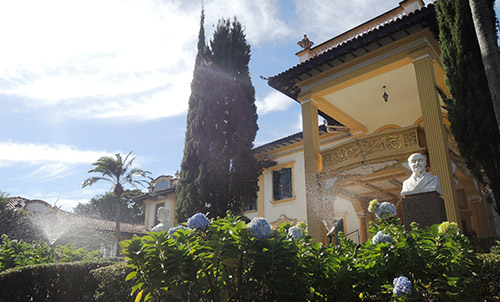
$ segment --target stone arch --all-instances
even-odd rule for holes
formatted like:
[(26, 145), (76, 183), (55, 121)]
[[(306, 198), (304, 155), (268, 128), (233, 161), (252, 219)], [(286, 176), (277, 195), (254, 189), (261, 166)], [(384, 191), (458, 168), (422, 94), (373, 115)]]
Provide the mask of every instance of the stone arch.
[(334, 219), (338, 219), (342, 218), (344, 222), (344, 234), (357, 242), (366, 242), (367, 231), (366, 220), (367, 214), (363, 207), (363, 202), (351, 196), (340, 192), (333, 193), (333, 190), (328, 190), (323, 197), (324, 208), (323, 211), (324, 214), (323, 221), (325, 240), (327, 244), (329, 239), (326, 234), (330, 231), (328, 228), (334, 225)]
[(350, 201), (354, 208), (355, 212), (363, 211), (364, 209), (360, 201), (357, 199), (351, 196), (341, 193), (337, 193), (336, 195), (341, 198), (346, 200)]
[(383, 126), (382, 126), (375, 130), (374, 133), (378, 133), (383, 131), (385, 130), (400, 129), (401, 127), (401, 126), (394, 124), (388, 124)]

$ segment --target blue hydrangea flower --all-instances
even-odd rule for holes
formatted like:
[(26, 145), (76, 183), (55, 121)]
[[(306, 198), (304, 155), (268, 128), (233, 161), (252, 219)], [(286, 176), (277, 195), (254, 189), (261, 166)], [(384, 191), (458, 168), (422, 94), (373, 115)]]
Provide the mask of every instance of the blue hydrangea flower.
[(171, 227), (168, 231), (168, 236), (172, 237), (174, 233), (181, 229), (183, 230), (187, 230), (188, 228), (184, 226), (177, 226), (175, 227)]
[(394, 278), (393, 283), (394, 286), (393, 293), (399, 297), (403, 294), (410, 295), (412, 291), (411, 290), (411, 283), (408, 278), (404, 276), (401, 276), (397, 278)]
[(387, 243), (391, 243), (393, 242), (393, 238), (389, 235), (386, 234), (379, 230), (375, 236), (373, 236), (372, 241), (373, 244)]
[(247, 226), (247, 228), (252, 236), (255, 238), (260, 239), (266, 239), (268, 236), (271, 230), (271, 226), (270, 225), (266, 219), (261, 217), (256, 217), (251, 220), (251, 221)]
[(385, 219), (393, 217), (397, 214), (396, 209), (394, 205), (388, 202), (381, 202), (376, 208), (375, 213), (377, 218), (380, 219)]
[(300, 238), (302, 235), (303, 237), (303, 230), (301, 227), (297, 226), (293, 226), (289, 228), (287, 236), (292, 239), (295, 239), (293, 240)]
[(210, 223), (209, 219), (204, 215), (206, 214), (198, 213), (188, 219), (187, 224), (188, 228), (193, 229), (199, 229), (204, 230), (208, 227)]

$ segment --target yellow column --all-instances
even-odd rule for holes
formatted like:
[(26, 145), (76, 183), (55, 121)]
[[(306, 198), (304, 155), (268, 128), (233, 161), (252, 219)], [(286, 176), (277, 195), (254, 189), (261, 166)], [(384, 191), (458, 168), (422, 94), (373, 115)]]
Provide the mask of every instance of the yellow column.
[(257, 196), (258, 194), (257, 203), (257, 208), (258, 216), (261, 217), (265, 217), (264, 200), (264, 173), (262, 173), (259, 177), (258, 182), (259, 190)]
[(173, 224), (174, 226), (178, 225), (178, 221), (177, 223), (175, 212), (177, 200), (177, 194), (173, 193), (175, 194), (172, 194), (172, 198), (171, 207), (172, 210), (170, 212), (170, 220)]
[(443, 123), (441, 107), (435, 85), (436, 82), (433, 67), (433, 59), (430, 54), (426, 54), (413, 60), (416, 76), (419, 95), (425, 130), (425, 134), (430, 164), (432, 168), (432, 173), (439, 176), (442, 184), (443, 194), (446, 209), (447, 219), (450, 221), (460, 223), (459, 219), (460, 217), (457, 202), (457, 196), (455, 188), (448, 149), (448, 145)]
[(366, 221), (367, 213), (364, 211), (358, 211), (360, 212), (356, 212), (356, 214), (358, 217), (359, 221), (360, 239), (361, 243), (363, 243), (367, 241), (368, 237), (367, 230), (367, 226)]
[(145, 220), (144, 225), (147, 230), (148, 230), (149, 219), (150, 203), (151, 202), (146, 202), (145, 213)]
[(317, 176), (317, 172), (321, 170), (321, 157), (319, 153), (319, 147), (318, 112), (317, 103), (312, 99), (311, 94), (300, 99), (302, 108), (303, 135), (304, 149), (305, 180), (306, 184), (306, 205), (308, 229), (308, 234), (318, 242), (322, 242), (323, 238), (323, 229), (321, 208), (320, 204), (321, 198), (318, 193), (319, 189)]

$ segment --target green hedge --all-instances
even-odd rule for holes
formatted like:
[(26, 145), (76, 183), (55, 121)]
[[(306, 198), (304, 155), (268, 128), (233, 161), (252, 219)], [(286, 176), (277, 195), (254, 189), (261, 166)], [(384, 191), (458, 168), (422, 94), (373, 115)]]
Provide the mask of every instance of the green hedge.
[(7, 301), (11, 302), (22, 301), (51, 301), (55, 302), (80, 301), (94, 301), (94, 297), (95, 291), (98, 286), (98, 281), (90, 273), (91, 270), (116, 263), (109, 261), (101, 261), (99, 262), (80, 262), (51, 264), (31, 265), (8, 270), (0, 273), (0, 301)]
[(483, 299), (483, 301), (500, 301), (500, 254), (488, 253), (490, 254), (479, 254), (478, 256), (480, 263), (479, 262), (478, 278), (481, 285), (481, 296)]
[(94, 297), (95, 301), (112, 302), (133, 301), (133, 298), (131, 294), (131, 289), (134, 284), (130, 281), (125, 281), (126, 276), (132, 271), (132, 268), (126, 266), (126, 262), (121, 262), (116, 264), (96, 269), (91, 271), (91, 274), (98, 283), (96, 292)]
[[(307, 280), (290, 280), (290, 274), (300, 277), (293, 271), (289, 271), (292, 264), (288, 256), (290, 246), (285, 245), (294, 242), (289, 239), (284, 242), (268, 245), (275, 240), (271, 238), (264, 241), (253, 242), (258, 245), (266, 244), (267, 252), (279, 253), (286, 252), (281, 256), (280, 266), (266, 265), (267, 261), (262, 263), (252, 262), (256, 274), (243, 286), (248, 286), (253, 282), (258, 282), (259, 276), (269, 275), (269, 271), (261, 271), (256, 265), (278, 270), (288, 278), (275, 283), (280, 277), (276, 275), (264, 283), (268, 290), (279, 290), (279, 284), (289, 283), (308, 284), (311, 280), (315, 285), (307, 300), (316, 301), (390, 300), (390, 297), (372, 295), (361, 298), (359, 294), (359, 287), (365, 287), (364, 294), (381, 290), (387, 286), (381, 279), (382, 275), (394, 270), (400, 270), (408, 265), (396, 260), (404, 255), (397, 251), (414, 253), (401, 246), (392, 248), (386, 244), (379, 247), (372, 246), (369, 250), (364, 250), (362, 246), (349, 246), (348, 242), (342, 239), (341, 246), (333, 247), (309, 246), (313, 249), (300, 249), (299, 253), (310, 269), (298, 268), (300, 272), (307, 272)], [(88, 262), (32, 265), (0, 272), (0, 301), (59, 301), (82, 302), (89, 301), (118, 302), (133, 301), (131, 289), (137, 280), (124, 280), (135, 269), (116, 261)], [(477, 264), (474, 268), (477, 282), (456, 281), (464, 285), (480, 284), (480, 301), (500, 301), (500, 254), (477, 254)], [(180, 296), (170, 291), (161, 290), (151, 293), (154, 301), (182, 301), (191, 295)], [(448, 292), (447, 296), (439, 297), (437, 292), (431, 294), (438, 301), (447, 301), (450, 290), (464, 287), (452, 287), (435, 284), (442, 282), (437, 274), (429, 284), (433, 287), (446, 288)], [(436, 255), (443, 260), (443, 251), (452, 251), (443, 244)], [(422, 269), (436, 271), (431, 262), (422, 263)], [(421, 296), (406, 297), (408, 301), (428, 301)], [(219, 251), (210, 249), (209, 253), (215, 256), (225, 249), (221, 245)], [(445, 260), (441, 269), (448, 269), (454, 265)], [(301, 292), (300, 288), (286, 287), (288, 291), (295, 293)], [(424, 278), (417, 278), (417, 268), (413, 268), (413, 277), (423, 282)], [(288, 301), (305, 301), (298, 297), (289, 297)], [(420, 291), (418, 281), (414, 283), (416, 292)], [(221, 263), (234, 267), (227, 259)], [(186, 243), (183, 239), (182, 233), (176, 240)], [(303, 237), (300, 241), (303, 246), (308, 245)], [(164, 258), (164, 265), (174, 265)], [(221, 288), (227, 288), (231, 283), (224, 283)], [(360, 266), (352, 261), (358, 257)], [(261, 286), (251, 290), (262, 291)], [(281, 237), (277, 231), (272, 236)], [(190, 290), (202, 290), (193, 286)], [(214, 241), (213, 248), (220, 245)], [(367, 280), (369, 271), (372, 280)], [(189, 277), (185, 276), (184, 282), (188, 282)], [(223, 243), (228, 240), (221, 238)], [(423, 245), (432, 244), (428, 242)]]

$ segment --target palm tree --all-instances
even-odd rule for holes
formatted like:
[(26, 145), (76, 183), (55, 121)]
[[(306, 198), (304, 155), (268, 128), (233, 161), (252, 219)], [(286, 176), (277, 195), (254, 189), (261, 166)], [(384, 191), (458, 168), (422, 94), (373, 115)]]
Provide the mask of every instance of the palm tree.
[(135, 185), (143, 185), (150, 183), (144, 178), (151, 179), (151, 178), (147, 176), (150, 172), (135, 168), (131, 168), (135, 157), (129, 158), (132, 152), (129, 152), (123, 160), (120, 153), (115, 154), (116, 158), (105, 156), (102, 157), (92, 164), (95, 168), (87, 172), (90, 173), (98, 173), (102, 176), (93, 176), (83, 181), (82, 188), (84, 188), (100, 181), (106, 181), (111, 183), (114, 194), (116, 197), (116, 203), (115, 232), (116, 232), (117, 256), (120, 249), (119, 245), (120, 239), (120, 227), (121, 213), (120, 209), (121, 197), (124, 191), (124, 185), (130, 185), (134, 187), (138, 187)]
[(476, 33), (480, 48), (484, 67), (492, 100), (497, 123), (500, 131), (500, 55), (497, 41), (497, 37), (495, 25), (496, 17), (495, 19), (492, 1), (488, 0), (469, 0), (472, 15)]

